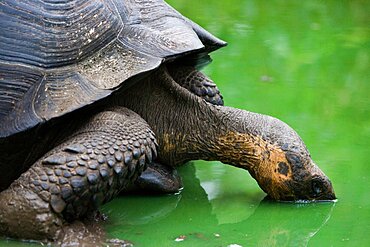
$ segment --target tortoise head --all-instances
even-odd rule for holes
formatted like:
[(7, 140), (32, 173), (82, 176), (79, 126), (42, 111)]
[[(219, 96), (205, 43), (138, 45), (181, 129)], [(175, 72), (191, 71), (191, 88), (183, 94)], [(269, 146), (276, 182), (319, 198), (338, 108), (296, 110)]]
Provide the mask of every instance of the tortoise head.
[[(310, 156), (304, 153), (297, 153), (289, 151), (286, 151), (285, 155), (288, 162), (288, 164), (291, 168), (291, 177), (284, 182), (286, 189), (286, 193), (280, 193), (279, 198), (281, 200), (313, 200), (317, 201), (332, 200), (336, 199), (334, 191), (330, 180), (320, 169), (312, 160)], [(279, 174), (281, 171), (279, 168), (278, 170)]]
[(262, 148), (262, 157), (258, 160), (259, 164), (250, 172), (254, 176), (263, 190), (275, 200), (284, 201), (289, 201), (306, 200), (313, 201), (332, 200), (336, 198), (331, 182), (328, 178), (313, 161), (309, 152), (301, 138), (293, 129), (283, 122), (277, 119), (269, 117), (268, 119), (270, 127), (261, 134), (261, 138), (259, 138), (261, 143), (256, 145)]
[(237, 119), (240, 124), (219, 139), (218, 143), (222, 143), (223, 157), (230, 157), (222, 161), (247, 170), (256, 179), (260, 187), (272, 198), (279, 201), (288, 201), (307, 200), (311, 201), (334, 200), (336, 197), (331, 183), (329, 179), (319, 168), (313, 161), (308, 150), (299, 135), (289, 126), (283, 122), (275, 118), (268, 116), (240, 110), (234, 110), (230, 108), (230, 112), (237, 115), (231, 119)]
[(270, 158), (261, 161), (259, 165), (254, 169), (250, 170), (251, 174), (255, 178), (262, 189), (272, 198), (279, 201), (297, 201), (301, 200), (314, 201), (323, 201), (336, 199), (334, 191), (330, 180), (312, 160), (309, 154), (304, 152), (299, 152), (288, 150), (286, 151), (276, 146), (270, 152)]

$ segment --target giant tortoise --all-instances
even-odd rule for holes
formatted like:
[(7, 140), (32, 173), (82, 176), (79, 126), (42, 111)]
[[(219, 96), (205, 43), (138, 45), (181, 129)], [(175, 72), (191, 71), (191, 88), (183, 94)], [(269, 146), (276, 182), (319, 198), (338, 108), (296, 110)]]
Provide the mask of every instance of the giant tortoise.
[(28, 239), (55, 239), (65, 227), (74, 222), (86, 218), (136, 180), (145, 169), (155, 164), (148, 179), (155, 180), (157, 166), (175, 167), (191, 160), (216, 160), (248, 171), (261, 187), (272, 199), (280, 201), (311, 200), (328, 200), (336, 198), (331, 183), (315, 164), (302, 140), (295, 131), (286, 124), (273, 117), (224, 106), (222, 97), (214, 82), (198, 70), (210, 61), (209, 53), (227, 44), (179, 13), (161, 0), (78, 0), (74, 1), (54, 0), (2, 0), (0, 4), (0, 221), (0, 233), (7, 236)]

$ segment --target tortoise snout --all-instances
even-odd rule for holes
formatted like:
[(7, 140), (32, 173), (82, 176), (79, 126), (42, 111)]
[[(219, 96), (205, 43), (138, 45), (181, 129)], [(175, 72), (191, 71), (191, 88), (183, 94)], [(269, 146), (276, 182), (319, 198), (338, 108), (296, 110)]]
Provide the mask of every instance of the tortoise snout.
[(336, 198), (333, 188), (332, 184), (329, 179), (325, 176), (323, 177), (314, 177), (311, 181), (311, 185), (312, 199), (315, 200), (335, 200)]

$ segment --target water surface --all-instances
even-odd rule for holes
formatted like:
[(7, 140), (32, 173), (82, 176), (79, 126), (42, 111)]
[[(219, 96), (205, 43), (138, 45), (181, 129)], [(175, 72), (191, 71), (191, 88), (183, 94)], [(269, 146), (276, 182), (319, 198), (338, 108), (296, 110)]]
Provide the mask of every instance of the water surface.
[[(263, 200), (265, 195), (247, 172), (215, 162), (196, 161), (180, 169), (186, 187), (181, 194), (156, 197), (134, 196), (117, 198), (102, 209), (110, 217), (105, 227), (111, 237), (131, 240), (137, 246), (227, 246), (233, 244), (244, 246), (364, 246), (370, 243), (370, 166), (368, 157), (370, 140), (370, 4), (365, 1), (255, 1), (238, 0), (218, 1), (172, 0), (168, 2), (185, 15), (228, 42), (228, 46), (213, 54), (214, 62), (203, 70), (218, 84), (227, 105), (275, 116), (290, 124), (303, 138), (316, 162), (331, 179), (338, 198), (337, 203), (305, 204), (274, 203)], [(7, 243), (13, 246), (25, 246), (18, 242)]]

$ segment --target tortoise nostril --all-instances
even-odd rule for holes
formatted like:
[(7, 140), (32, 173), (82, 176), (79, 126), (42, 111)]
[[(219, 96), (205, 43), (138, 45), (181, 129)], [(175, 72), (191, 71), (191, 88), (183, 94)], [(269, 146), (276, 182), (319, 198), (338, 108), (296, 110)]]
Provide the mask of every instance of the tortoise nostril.
[(318, 196), (322, 194), (324, 189), (323, 187), (324, 185), (322, 181), (318, 179), (313, 179), (311, 184), (312, 188), (311, 187), (314, 196)]

